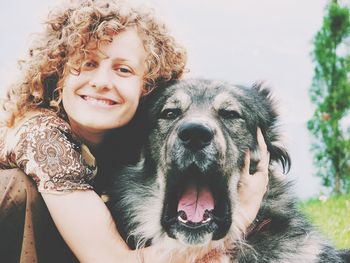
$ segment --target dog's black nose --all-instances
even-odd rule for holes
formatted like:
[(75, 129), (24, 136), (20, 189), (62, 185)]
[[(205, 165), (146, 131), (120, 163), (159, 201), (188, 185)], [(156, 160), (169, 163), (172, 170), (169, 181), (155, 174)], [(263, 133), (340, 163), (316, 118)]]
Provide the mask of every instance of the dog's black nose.
[(186, 147), (195, 150), (201, 149), (210, 144), (214, 136), (214, 133), (211, 128), (204, 124), (193, 122), (188, 122), (181, 125), (178, 131), (178, 136)]

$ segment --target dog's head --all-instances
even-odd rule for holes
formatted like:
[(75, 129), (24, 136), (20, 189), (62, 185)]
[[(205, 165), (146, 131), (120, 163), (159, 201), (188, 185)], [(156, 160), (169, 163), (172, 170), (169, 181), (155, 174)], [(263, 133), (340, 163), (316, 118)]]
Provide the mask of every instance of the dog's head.
[(247, 88), (226, 83), (206, 80), (188, 80), (178, 82), (171, 86), (155, 91), (144, 104), (147, 123), (149, 134), (145, 150), (148, 157), (147, 161), (156, 167), (159, 187), (164, 189), (163, 207), (161, 218), (161, 223), (163, 228), (169, 236), (178, 240), (182, 243), (195, 245), (206, 244), (210, 241), (223, 238), (230, 229), (238, 200), (237, 188), (246, 152), (251, 151), (251, 169), (253, 173), (259, 158), (256, 130), (259, 126), (262, 131), (270, 154), (271, 162), (280, 161), (284, 168), (288, 168), (290, 161), (288, 154), (278, 142), (278, 136), (276, 127), (277, 115), (270, 97), (270, 92), (261, 85), (256, 85), (251, 88)]

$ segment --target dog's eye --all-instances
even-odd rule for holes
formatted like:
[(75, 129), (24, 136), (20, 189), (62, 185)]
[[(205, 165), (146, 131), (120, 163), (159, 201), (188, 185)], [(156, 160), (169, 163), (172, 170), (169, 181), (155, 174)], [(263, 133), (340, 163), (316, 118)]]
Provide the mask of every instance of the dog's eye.
[(162, 119), (175, 119), (181, 114), (181, 110), (179, 109), (166, 109), (162, 111), (161, 116)]
[(229, 119), (234, 119), (241, 118), (240, 114), (237, 111), (233, 110), (224, 109), (220, 109), (218, 113), (222, 118)]

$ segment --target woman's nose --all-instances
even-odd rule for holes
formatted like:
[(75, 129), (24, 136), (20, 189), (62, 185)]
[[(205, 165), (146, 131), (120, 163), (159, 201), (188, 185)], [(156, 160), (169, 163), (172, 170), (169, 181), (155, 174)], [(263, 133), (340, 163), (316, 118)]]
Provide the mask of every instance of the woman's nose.
[(103, 67), (101, 67), (97, 69), (93, 75), (89, 83), (94, 88), (100, 90), (108, 89), (112, 89), (113, 87), (113, 83), (111, 78), (110, 73), (108, 69)]

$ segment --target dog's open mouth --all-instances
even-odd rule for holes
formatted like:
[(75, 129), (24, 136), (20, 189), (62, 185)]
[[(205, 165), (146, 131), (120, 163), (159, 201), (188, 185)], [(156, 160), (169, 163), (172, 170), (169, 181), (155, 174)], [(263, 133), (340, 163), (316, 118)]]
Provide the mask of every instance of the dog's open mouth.
[(162, 224), (169, 236), (176, 239), (180, 236), (186, 239), (185, 243), (201, 243), (204, 237), (210, 236), (210, 240), (216, 240), (221, 238), (227, 233), (232, 221), (231, 215), (230, 202), (228, 196), (227, 184), (224, 179), (208, 175), (199, 174), (192, 171), (188, 174), (184, 175), (176, 181), (168, 182), (162, 218)]
[(193, 184), (188, 185), (184, 192), (181, 196), (179, 200), (177, 209), (178, 215), (178, 221), (184, 224), (190, 225), (204, 224), (209, 223), (212, 219), (215, 205), (215, 201), (211, 190), (207, 187), (200, 186)]

